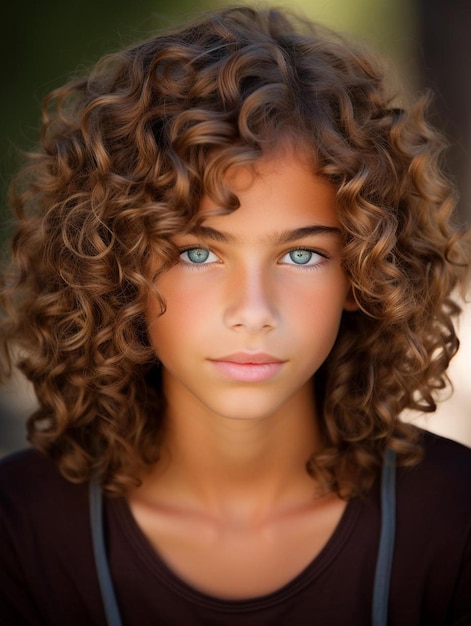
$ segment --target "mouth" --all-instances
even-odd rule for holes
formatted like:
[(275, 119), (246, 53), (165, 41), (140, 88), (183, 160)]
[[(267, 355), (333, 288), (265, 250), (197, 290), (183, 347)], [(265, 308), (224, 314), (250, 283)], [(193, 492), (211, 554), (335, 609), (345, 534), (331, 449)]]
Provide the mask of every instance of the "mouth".
[(214, 362), (226, 362), (244, 365), (252, 365), (279, 363), (278, 364), (285, 362), (283, 360), (265, 353), (249, 353), (240, 352), (213, 359), (210, 359)]
[(246, 353), (235, 353), (219, 358), (210, 360), (218, 372), (228, 379), (239, 382), (254, 383), (266, 381), (274, 377), (282, 368), (285, 361), (271, 355), (263, 353), (256, 353), (252, 354)]

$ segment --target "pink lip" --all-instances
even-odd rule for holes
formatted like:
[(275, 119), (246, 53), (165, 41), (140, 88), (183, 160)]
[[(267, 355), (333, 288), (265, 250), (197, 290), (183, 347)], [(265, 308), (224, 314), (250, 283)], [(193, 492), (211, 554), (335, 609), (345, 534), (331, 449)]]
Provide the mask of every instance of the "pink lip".
[(232, 354), (217, 358), (211, 360), (218, 362), (229, 362), (243, 364), (256, 364), (277, 363), (281, 363), (282, 360), (271, 355), (264, 353), (252, 353), (238, 352)]
[(261, 353), (252, 354), (246, 353), (236, 353), (216, 359), (211, 359), (211, 361), (218, 371), (230, 379), (241, 382), (261, 382), (269, 379), (276, 375), (282, 367), (284, 362), (277, 358), (267, 354)]

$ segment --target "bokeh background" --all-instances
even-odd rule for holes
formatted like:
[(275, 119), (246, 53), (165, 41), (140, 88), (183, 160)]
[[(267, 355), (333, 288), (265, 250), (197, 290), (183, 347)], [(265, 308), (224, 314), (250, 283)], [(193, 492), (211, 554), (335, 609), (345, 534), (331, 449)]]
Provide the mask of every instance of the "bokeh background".
[[(8, 181), (21, 161), (21, 152), (34, 146), (38, 135), (41, 100), (48, 92), (93, 63), (104, 54), (149, 36), (153, 32), (181, 22), (187, 17), (228, 4), (222, 0), (134, 0), (81, 0), (73, 3), (66, 0), (44, 0), (40, 2), (11, 2), (4, 8), (0, 28), (1, 73), (0, 126), (0, 253), (6, 254), (8, 237), (12, 229), (6, 199)], [(471, 221), (471, 39), (471, 1), (463, 0), (287, 0), (273, 4), (291, 8), (367, 42), (390, 61), (393, 80), (411, 96), (429, 87), (435, 92), (434, 113), (435, 122), (449, 138), (451, 145), (447, 166), (450, 173), (456, 180), (461, 197), (456, 219), (464, 224)], [(469, 380), (471, 365), (471, 307), (466, 304), (461, 324), (462, 347), (449, 372), (455, 388), (454, 396), (444, 398), (434, 416), (409, 415), (405, 416), (432, 430), (471, 445), (471, 385)], [(34, 408), (34, 394), (18, 374), (10, 383), (0, 388), (0, 456), (25, 445), (24, 421)]]

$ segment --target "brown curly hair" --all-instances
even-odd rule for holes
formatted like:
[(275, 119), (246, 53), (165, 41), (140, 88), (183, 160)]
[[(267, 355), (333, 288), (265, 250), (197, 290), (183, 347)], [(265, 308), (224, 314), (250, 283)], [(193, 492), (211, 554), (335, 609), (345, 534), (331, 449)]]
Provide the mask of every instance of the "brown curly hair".
[(150, 293), (159, 296), (152, 270), (157, 255), (162, 272), (175, 262), (176, 252), (169, 238), (190, 228), (204, 192), (230, 210), (238, 209), (237, 197), (224, 186), (224, 174), (230, 166), (253, 163), (291, 141), (309, 152), (317, 172), (335, 185), (345, 244), (343, 263), (360, 310), (344, 315), (336, 346), (316, 376), (324, 449), (307, 463), (310, 472), (330, 489), (352, 494), (366, 491), (377, 473), (386, 446), (394, 447), (403, 463), (417, 461), (420, 447), (416, 432), (398, 418), (403, 409), (435, 410), (435, 392), (447, 384), (446, 369), (459, 344), (451, 320), (460, 310), (450, 295), (464, 282), (466, 265), (464, 241), (449, 223), (455, 197), (438, 164), (445, 144), (424, 119), (424, 100), (408, 111), (395, 107), (385, 87), (383, 72), (371, 55), (321, 27), (275, 9), (225, 8), (177, 31), (160, 35), (102, 59), (87, 76), (73, 80), (44, 99), (41, 145), (12, 185), (11, 202), (19, 222), (13, 241), (13, 264), (3, 277), (1, 343), (5, 374), (15, 360), (34, 386), (40, 407), (27, 422), (30, 442), (53, 458), (66, 478), (81, 482), (99, 470), (107, 489), (121, 494), (158, 455), (164, 405), (154, 355), (146, 334), (145, 313)]

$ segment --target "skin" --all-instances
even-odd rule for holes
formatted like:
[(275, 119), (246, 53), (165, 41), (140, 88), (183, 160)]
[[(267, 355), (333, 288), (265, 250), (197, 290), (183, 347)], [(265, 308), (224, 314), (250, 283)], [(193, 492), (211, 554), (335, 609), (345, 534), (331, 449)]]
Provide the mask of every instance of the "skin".
[[(334, 345), (343, 311), (356, 308), (341, 263), (342, 245), (333, 186), (314, 175), (306, 162), (286, 153), (259, 160), (255, 171), (242, 167), (232, 168), (227, 181), (240, 199), (240, 208), (229, 215), (214, 215), (218, 207), (206, 196), (199, 207), (206, 231), (174, 238), (181, 251), (180, 262), (159, 278), (158, 287), (168, 307), (161, 317), (156, 301), (148, 304), (148, 332), (161, 364), (168, 407), (161, 459), (128, 498), (137, 524), (172, 570), (195, 588), (223, 598), (248, 598), (269, 593), (292, 579), (315, 557), (329, 539), (344, 510), (346, 504), (333, 494), (323, 494), (306, 471), (306, 461), (320, 446), (312, 378)], [(251, 355), (262, 353), (269, 366), (250, 365)], [(230, 364), (233, 353), (245, 355), (246, 365)]]

